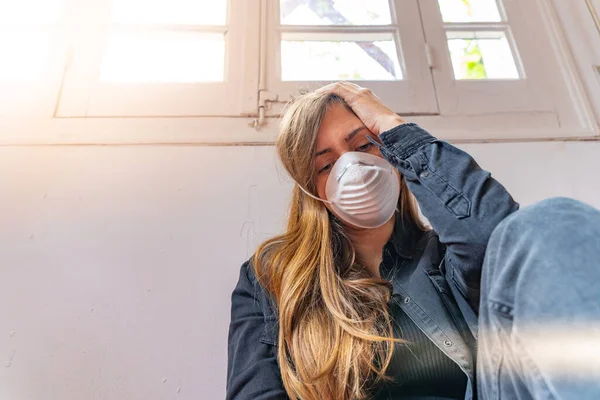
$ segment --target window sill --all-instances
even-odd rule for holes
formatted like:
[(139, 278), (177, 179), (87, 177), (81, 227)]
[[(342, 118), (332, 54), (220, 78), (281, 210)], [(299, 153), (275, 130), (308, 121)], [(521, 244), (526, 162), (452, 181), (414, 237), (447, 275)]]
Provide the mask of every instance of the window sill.
[[(257, 145), (271, 145), (275, 137), (278, 119), (268, 117), (266, 124), (258, 130), (252, 127), (253, 118), (206, 117), (204, 118), (51, 118), (43, 119), (21, 118), (0, 118), (0, 146), (55, 145)], [(405, 117), (408, 121), (418, 123), (439, 138), (450, 142), (463, 143), (541, 141), (600, 140), (600, 130), (597, 126), (593, 128), (560, 127), (553, 115), (529, 113), (520, 115), (516, 114), (450, 117), (436, 116), (419, 116)]]

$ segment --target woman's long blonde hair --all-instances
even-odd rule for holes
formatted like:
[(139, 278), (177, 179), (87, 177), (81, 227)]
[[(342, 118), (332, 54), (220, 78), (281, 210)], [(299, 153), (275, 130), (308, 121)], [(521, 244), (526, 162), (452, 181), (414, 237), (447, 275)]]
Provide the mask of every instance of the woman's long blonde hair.
[[(356, 258), (354, 248), (340, 223), (321, 202), (306, 195), (295, 184), (286, 232), (263, 243), (253, 259), (256, 276), (272, 297), (277, 308), (279, 322), (278, 343), (278, 360), (285, 389), (291, 399), (339, 400), (362, 399), (368, 397), (370, 386), (386, 378), (385, 371), (391, 359), (394, 343), (392, 327), (387, 309), (391, 286), (388, 281), (371, 276)], [(296, 99), (287, 109), (282, 120), (276, 143), (278, 155), (284, 167), (294, 180), (312, 193), (316, 193), (313, 176), (313, 165), (317, 132), (328, 107), (335, 103), (347, 104), (336, 95), (311, 93)], [(423, 229), (413, 198), (402, 179), (398, 206), (403, 224)]]

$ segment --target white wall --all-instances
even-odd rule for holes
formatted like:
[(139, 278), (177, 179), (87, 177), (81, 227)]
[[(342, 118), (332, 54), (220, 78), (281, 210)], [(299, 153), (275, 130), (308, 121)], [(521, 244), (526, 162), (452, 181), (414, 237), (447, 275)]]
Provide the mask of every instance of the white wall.
[[(258, 239), (276, 231), (282, 222), (290, 186), (277, 171), (272, 147), (123, 146), (119, 147), (0, 147), (0, 400), (108, 400), (223, 399), (225, 382), (226, 344), (231, 291), (236, 282), (240, 264), (250, 255)], [(551, 196), (572, 196), (600, 207), (600, 142), (462, 145), (499, 178), (523, 205)]]

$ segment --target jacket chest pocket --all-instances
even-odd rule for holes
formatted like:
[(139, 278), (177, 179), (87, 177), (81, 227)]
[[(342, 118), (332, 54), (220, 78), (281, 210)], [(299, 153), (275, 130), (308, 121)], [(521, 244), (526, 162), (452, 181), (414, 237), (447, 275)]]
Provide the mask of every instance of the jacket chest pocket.
[[(470, 343), (471, 339), (471, 335), (474, 335), (467, 323), (453, 295), (449, 285), (444, 276), (440, 270), (429, 270), (427, 274), (440, 296), (455, 325), (467, 343)], [(468, 338), (464, 335), (469, 335)]]
[[(439, 294), (446, 308), (451, 315), (457, 325), (462, 325), (462, 318), (458, 307), (452, 293), (449, 285), (441, 271), (437, 270), (429, 270), (427, 274), (433, 285)], [(457, 319), (460, 320), (457, 323)]]
[(438, 292), (443, 295), (451, 295), (451, 291), (447, 282), (441, 271), (437, 270), (431, 270), (426, 272), (429, 278)]

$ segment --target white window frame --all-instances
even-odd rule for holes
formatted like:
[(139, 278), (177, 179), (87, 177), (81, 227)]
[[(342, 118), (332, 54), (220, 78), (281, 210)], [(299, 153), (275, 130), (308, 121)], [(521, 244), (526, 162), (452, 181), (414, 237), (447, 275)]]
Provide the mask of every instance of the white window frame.
[[(231, 65), (231, 71), (238, 71), (233, 80), (248, 71), (237, 89), (244, 95), (230, 99), (234, 104), (231, 109), (240, 113), (202, 117), (175, 111), (175, 115), (157, 114), (139, 118), (126, 118), (131, 115), (98, 114), (104, 118), (90, 117), (88, 106), (90, 93), (90, 75), (82, 72), (76, 74), (73, 63), (67, 63), (67, 71), (64, 75), (65, 60), (57, 57), (55, 74), (48, 82), (47, 96), (38, 96), (40, 106), (30, 107), (26, 113), (10, 112), (10, 116), (0, 116), (0, 145), (121, 144), (202, 144), (264, 145), (272, 143), (277, 129), (276, 109), (267, 110), (271, 99), (268, 84), (268, 24), (260, 24), (261, 7), (248, 9), (243, 6), (236, 11), (244, 10), (248, 18), (246, 28), (248, 43), (243, 51), (253, 62), (240, 65)], [(600, 34), (585, 2), (589, 2), (600, 10), (600, 0), (584, 0), (568, 4), (561, 0), (517, 0), (530, 2), (525, 8), (534, 7), (540, 11), (537, 23), (548, 36), (545, 41), (551, 44), (552, 57), (556, 60), (560, 83), (556, 84), (551, 95), (554, 109), (522, 112), (502, 112), (492, 109), (478, 113), (463, 110), (453, 113), (447, 112), (442, 98), (439, 115), (409, 115), (406, 119), (419, 123), (441, 139), (457, 142), (476, 142), (550, 140), (600, 140), (600, 76), (596, 69), (600, 64)], [(433, 16), (440, 12), (431, 6), (436, 0), (417, 0), (423, 14), (428, 8)], [(444, 61), (439, 55), (435, 44), (431, 44), (433, 67)], [(264, 5), (272, 0), (230, 0)], [(374, 92), (384, 99), (390, 92), (383, 88)], [(85, 39), (90, 47), (95, 36), (90, 32)], [(85, 43), (74, 43), (72, 50), (76, 50)], [(18, 103), (13, 95), (13, 108), (18, 110)], [(106, 0), (89, 0), (101, 5)], [(60, 83), (64, 78), (65, 84), (60, 92)], [(80, 87), (72, 86), (74, 82), (79, 82)], [(289, 100), (279, 96), (278, 101)], [(397, 8), (400, 0), (394, 0)], [(94, 40), (102, 40), (98, 34)], [(81, 27), (71, 26), (76, 31)], [(79, 0), (68, 0), (80, 4)], [(54, 111), (58, 107), (58, 117)]]
[[(94, 0), (98, 5), (94, 11), (92, 18), (88, 15), (87, 35), (79, 35), (85, 38), (75, 43), (74, 56), (64, 83), (61, 99), (57, 113), (57, 117), (164, 117), (241, 116), (255, 109), (257, 93), (258, 59), (258, 42), (259, 0), (228, 0), (226, 25), (209, 27), (197, 26), (179, 28), (184, 32), (210, 32), (225, 34), (225, 78), (223, 82), (176, 83), (149, 83), (137, 84), (101, 82), (99, 78), (104, 38), (109, 29), (119, 29), (119, 26), (109, 24), (110, 2), (105, 0)], [(145, 28), (136, 26), (131, 29), (142, 30)]]
[[(519, 138), (522, 134), (512, 123), (526, 127), (532, 138), (552, 137), (564, 130), (569, 130), (576, 136), (589, 127), (589, 120), (579, 112), (585, 101), (570, 91), (577, 81), (567, 55), (567, 49), (558, 33), (550, 5), (547, 1), (502, 0), (497, 2), (507, 22), (497, 23), (484, 23), (444, 24), (436, 0), (421, 0), (424, 27), (427, 39), (434, 51), (434, 65), (433, 72), (441, 114), (450, 122), (446, 127), (454, 126), (453, 121), (457, 121), (457, 130), (462, 125), (465, 116), (473, 117), (474, 122), (490, 126), (497, 124), (506, 129), (504, 139)], [(476, 31), (497, 30), (506, 32), (516, 60), (524, 75), (520, 80), (454, 80), (452, 66), (448, 51), (445, 27), (466, 31)], [(457, 139), (472, 139), (470, 132), (454, 133)], [(484, 140), (488, 136), (482, 131)]]
[(583, 85), (581, 89), (590, 101), (590, 106), (595, 117), (591, 122), (600, 132), (600, 6), (600, 0), (581, 0), (576, 8), (571, 3), (555, 0), (557, 16), (563, 27), (569, 27), (569, 29), (563, 29), (566, 39), (570, 45), (571, 52)]
[(350, 26), (312, 26), (280, 25), (280, 0), (263, 0), (267, 6), (263, 12), (267, 13), (266, 20), (268, 24), (266, 50), (266, 95), (273, 105), (268, 111), (268, 115), (275, 116), (279, 115), (282, 109), (282, 101), (285, 102), (306, 90), (313, 90), (321, 86), (331, 83), (331, 81), (317, 81), (305, 82), (281, 81), (281, 38), (283, 34), (294, 34), (300, 38), (314, 36), (322, 40), (347, 40), (362, 39), (372, 35), (383, 34), (390, 35), (395, 39), (397, 52), (403, 73), (403, 79), (392, 81), (372, 81), (362, 80), (357, 83), (374, 91), (388, 106), (398, 113), (426, 115), (439, 113), (431, 76), (429, 63), (425, 49), (425, 42), (419, 16), (419, 8), (417, 0), (390, 0), (391, 25)]

